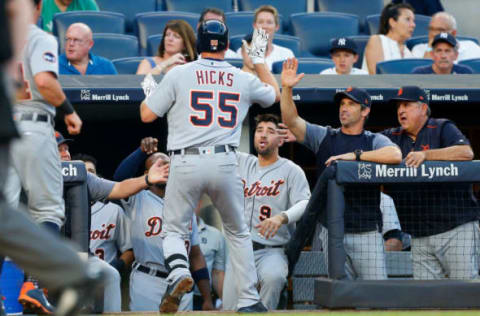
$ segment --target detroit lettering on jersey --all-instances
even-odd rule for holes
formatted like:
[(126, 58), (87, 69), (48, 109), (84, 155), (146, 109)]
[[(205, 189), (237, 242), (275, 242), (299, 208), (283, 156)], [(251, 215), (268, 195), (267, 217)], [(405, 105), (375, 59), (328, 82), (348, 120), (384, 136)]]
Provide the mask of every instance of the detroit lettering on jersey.
[(230, 87), (233, 85), (234, 74), (229, 72), (213, 70), (196, 70), (197, 85), (210, 85), (208, 84), (222, 85)]
[(90, 240), (96, 240), (98, 239), (103, 240), (107, 240), (112, 237), (111, 236), (110, 233), (116, 226), (115, 224), (109, 224), (107, 227), (105, 224), (101, 224), (102, 228), (105, 228), (101, 230), (94, 230), (90, 231)]
[(244, 178), (242, 180), (244, 187), (244, 195), (245, 197), (258, 196), (278, 196), (280, 193), (280, 186), (284, 184), (285, 182), (284, 180), (280, 179), (276, 181), (275, 180), (271, 180), (271, 185), (267, 186), (268, 185), (262, 186), (262, 185), (261, 181), (257, 181), (253, 183), (249, 186), (248, 187), (247, 182)]

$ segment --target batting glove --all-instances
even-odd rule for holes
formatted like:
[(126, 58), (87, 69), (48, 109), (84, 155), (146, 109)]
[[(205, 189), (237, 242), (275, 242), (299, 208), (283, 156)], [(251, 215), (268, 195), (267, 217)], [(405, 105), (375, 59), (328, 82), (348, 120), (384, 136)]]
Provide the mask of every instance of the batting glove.
[(158, 85), (157, 83), (151, 74), (147, 74), (141, 83), (141, 86), (143, 90), (146, 97), (147, 98), (150, 96), (153, 91)]
[(265, 56), (268, 40), (268, 35), (265, 30), (261, 29), (254, 29), (251, 43), (249, 46), (244, 40), (242, 41), (247, 51), (248, 55), (252, 60), (253, 64), (265, 63)]

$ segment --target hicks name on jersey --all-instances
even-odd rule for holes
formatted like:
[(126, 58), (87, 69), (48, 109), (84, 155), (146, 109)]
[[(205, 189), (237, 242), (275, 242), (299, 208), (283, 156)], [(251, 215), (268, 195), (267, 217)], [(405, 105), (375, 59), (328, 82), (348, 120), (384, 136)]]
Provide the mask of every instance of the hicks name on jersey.
[(198, 70), (196, 71), (197, 83), (200, 85), (216, 84), (231, 87), (233, 84), (233, 79), (234, 75), (235, 74), (222, 71), (212, 70)]
[(262, 186), (262, 185), (261, 181), (257, 181), (253, 183), (252, 183), (250, 187), (247, 187), (247, 183), (243, 178), (242, 180), (244, 187), (244, 196), (246, 197), (250, 197), (254, 195), (259, 196), (277, 196), (281, 193), (279, 189), (281, 185), (285, 183), (285, 181), (280, 179), (276, 181), (272, 180), (270, 186)]

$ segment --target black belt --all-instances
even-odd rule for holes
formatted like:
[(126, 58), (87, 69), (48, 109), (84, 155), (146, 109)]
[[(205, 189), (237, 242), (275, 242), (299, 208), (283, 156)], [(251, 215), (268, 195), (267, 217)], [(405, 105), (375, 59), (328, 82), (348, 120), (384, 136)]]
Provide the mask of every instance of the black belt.
[(17, 113), (14, 115), (14, 119), (18, 121), (32, 121), (47, 122), (52, 124), (53, 126), (53, 120), (50, 115), (45, 114), (31, 113)]
[[(168, 274), (167, 272), (163, 272), (149, 267), (141, 265), (137, 265), (136, 268), (138, 271), (151, 275), (161, 278), (167, 278)], [(156, 271), (153, 275), (153, 270), (154, 272), (156, 270)]]
[(283, 248), (283, 245), (264, 245), (254, 241), (252, 241), (253, 247), (253, 251), (259, 250), (267, 248)]
[[(177, 155), (181, 154), (192, 155), (206, 154), (210, 154), (213, 152), (211, 152), (207, 149), (205, 149), (197, 147), (190, 147), (188, 148), (170, 151), (170, 155)], [(214, 147), (213, 146), (214, 152), (212, 153), (222, 153), (230, 151), (235, 151), (235, 148), (229, 145), (219, 145)]]

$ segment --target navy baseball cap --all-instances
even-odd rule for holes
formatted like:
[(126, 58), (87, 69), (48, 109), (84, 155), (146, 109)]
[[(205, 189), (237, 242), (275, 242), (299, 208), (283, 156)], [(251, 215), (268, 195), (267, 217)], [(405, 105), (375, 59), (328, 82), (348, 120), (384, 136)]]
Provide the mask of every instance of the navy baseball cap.
[(345, 91), (339, 92), (335, 94), (334, 99), (334, 103), (338, 106), (343, 98), (347, 98), (350, 99), (359, 104), (370, 108), (371, 106), (371, 98), (367, 91), (363, 89), (354, 87), (348, 87)]
[(73, 142), (73, 139), (65, 139), (61, 133), (57, 131), (55, 131), (55, 134), (57, 145), (60, 145), (66, 143)]
[(419, 102), (429, 104), (429, 101), (425, 92), (424, 89), (421, 88), (417, 86), (403, 86), (397, 91), (397, 95), (389, 100), (389, 103), (393, 103), (397, 101), (402, 101)]
[(432, 42), (432, 47), (434, 47), (437, 43), (444, 42), (449, 44), (453, 47), (456, 47), (457, 45), (457, 41), (455, 37), (449, 33), (443, 32), (438, 34), (434, 37), (434, 38)]
[(352, 40), (348, 38), (344, 37), (340, 37), (342, 38), (336, 38), (332, 40), (331, 39), (331, 44), (330, 53), (332, 53), (336, 50), (340, 50), (339, 49), (351, 51), (352, 53), (357, 54), (357, 47), (356, 43)]

